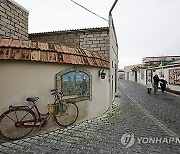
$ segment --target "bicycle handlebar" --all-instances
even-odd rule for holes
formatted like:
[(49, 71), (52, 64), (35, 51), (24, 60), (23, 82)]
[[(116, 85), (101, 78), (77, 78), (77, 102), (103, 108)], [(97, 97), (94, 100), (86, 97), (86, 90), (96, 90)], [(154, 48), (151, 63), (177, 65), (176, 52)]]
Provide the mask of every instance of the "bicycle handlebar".
[(51, 91), (51, 95), (59, 95), (57, 94), (63, 95), (63, 92), (62, 91), (60, 92), (59, 93), (57, 89), (52, 89)]
[(53, 90), (49, 90), (52, 92), (56, 91), (58, 89), (51, 89)]

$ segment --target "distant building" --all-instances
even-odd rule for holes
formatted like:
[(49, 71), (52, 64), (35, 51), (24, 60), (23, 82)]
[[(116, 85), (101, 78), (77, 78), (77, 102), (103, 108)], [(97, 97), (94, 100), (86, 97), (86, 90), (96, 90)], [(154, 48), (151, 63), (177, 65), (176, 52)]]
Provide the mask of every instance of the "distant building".
[(124, 69), (119, 69), (118, 72), (118, 79), (125, 79), (125, 73)]
[(125, 80), (128, 80), (133, 81), (139, 83), (143, 85), (146, 85), (147, 81), (148, 80), (150, 79), (153, 83), (153, 77), (156, 73), (159, 77), (162, 75), (164, 75), (166, 79), (169, 84), (169, 89), (170, 87), (171, 92), (180, 93), (180, 56), (169, 56), (163, 57), (163, 56), (161, 57), (149, 57), (143, 58), (143, 64), (132, 65), (130, 66), (125, 66)]
[(162, 64), (162, 65), (166, 65), (169, 64), (169, 63), (180, 59), (180, 56), (161, 56), (157, 57), (144, 57), (142, 61), (142, 65), (143, 64), (146, 66), (158, 66)]
[(141, 64), (135, 64), (137, 65), (133, 65), (125, 66), (124, 70), (125, 72), (125, 80), (137, 81), (137, 70), (145, 65)]

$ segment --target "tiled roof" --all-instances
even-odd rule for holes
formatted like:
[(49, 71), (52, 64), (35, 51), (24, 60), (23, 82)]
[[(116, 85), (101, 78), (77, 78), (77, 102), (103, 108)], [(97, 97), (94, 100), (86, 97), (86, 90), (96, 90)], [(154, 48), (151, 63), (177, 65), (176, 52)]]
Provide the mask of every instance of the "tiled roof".
[(68, 32), (72, 33), (87, 32), (87, 31), (94, 32), (98, 31), (99, 33), (100, 29), (102, 31), (109, 31), (109, 27), (98, 27), (94, 28), (91, 28), (77, 29), (64, 30), (58, 31), (46, 32), (34, 33), (30, 33), (29, 36), (29, 38), (32, 34), (33, 36), (36, 35), (41, 35), (52, 34), (52, 35), (56, 34), (60, 33), (58, 34), (64, 33), (68, 33)]
[(98, 67), (109, 68), (109, 62), (107, 57), (96, 52), (92, 51), (82, 50), (84, 49), (72, 48), (68, 47), (57, 44), (47, 43), (42, 43), (29, 40), (30, 41), (20, 40), (18, 39), (0, 38), (0, 60), (8, 59), (11, 60), (21, 60), (38, 61), (56, 63), (74, 64), (81, 65), (97, 66)]

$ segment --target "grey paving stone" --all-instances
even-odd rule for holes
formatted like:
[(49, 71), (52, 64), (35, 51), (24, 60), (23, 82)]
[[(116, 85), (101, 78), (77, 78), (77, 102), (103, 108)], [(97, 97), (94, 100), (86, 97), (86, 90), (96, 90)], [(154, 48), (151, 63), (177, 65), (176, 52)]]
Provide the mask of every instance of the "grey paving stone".
[(8, 153), (6, 152), (10, 149), (8, 147), (4, 147), (0, 149), (0, 153), (4, 154), (2, 153)]

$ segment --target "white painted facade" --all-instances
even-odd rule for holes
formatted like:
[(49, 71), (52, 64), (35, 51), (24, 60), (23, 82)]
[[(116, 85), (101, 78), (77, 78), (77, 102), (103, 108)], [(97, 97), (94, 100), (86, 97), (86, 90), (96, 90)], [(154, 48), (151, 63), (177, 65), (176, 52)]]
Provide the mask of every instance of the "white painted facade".
[(109, 80), (110, 84), (110, 100), (111, 104), (113, 102), (115, 97), (115, 93), (117, 93), (117, 88), (118, 90), (117, 86), (118, 78), (118, 47), (117, 40), (116, 36), (115, 29), (113, 22), (112, 14), (110, 14), (109, 17), (109, 29), (110, 45), (109, 53), (110, 55), (110, 82)]
[[(161, 74), (164, 74), (164, 76), (166, 80), (169, 84), (168, 85), (170, 89), (176, 91), (180, 91), (180, 85), (175, 85), (170, 83), (170, 70), (180, 70), (180, 64), (175, 64), (173, 65), (169, 65), (161, 67), (157, 67), (150, 69), (139, 69), (137, 72), (137, 80), (136, 82), (143, 85), (146, 85), (147, 80), (150, 78), (152, 80), (153, 77), (156, 73), (160, 78)], [(131, 65), (133, 66), (129, 66), (125, 67), (125, 80), (129, 80), (135, 82), (135, 71), (134, 73), (131, 69), (135, 66), (137, 65)], [(180, 81), (180, 73), (179, 74), (178, 72), (177, 77)]]

